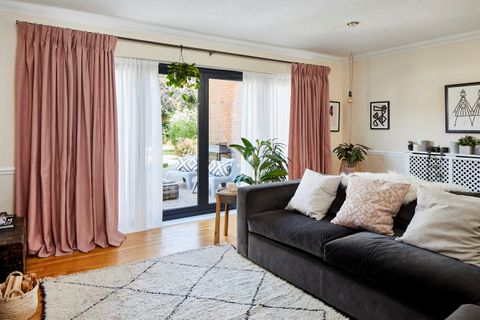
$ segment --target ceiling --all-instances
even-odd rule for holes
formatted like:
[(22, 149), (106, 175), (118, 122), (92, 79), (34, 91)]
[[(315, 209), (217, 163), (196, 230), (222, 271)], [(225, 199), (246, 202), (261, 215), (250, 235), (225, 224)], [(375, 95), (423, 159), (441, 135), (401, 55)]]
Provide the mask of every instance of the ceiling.
[[(352, 52), (356, 54), (362, 54), (480, 30), (480, 7), (477, 0), (201, 0), (84, 0), (80, 1), (62, 0), (16, 0), (99, 14), (185, 31), (260, 44), (308, 51), (339, 56), (345, 56)], [(357, 27), (347, 27), (346, 23), (353, 20), (361, 21)]]

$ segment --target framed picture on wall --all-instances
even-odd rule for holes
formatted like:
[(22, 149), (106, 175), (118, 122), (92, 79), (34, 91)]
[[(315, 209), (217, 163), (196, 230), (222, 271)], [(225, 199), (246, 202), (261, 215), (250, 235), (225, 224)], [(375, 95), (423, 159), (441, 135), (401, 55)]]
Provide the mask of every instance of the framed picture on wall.
[(370, 103), (370, 130), (390, 130), (390, 101), (377, 101)]
[(473, 83), (469, 83), (446, 85), (445, 88), (445, 123), (446, 133), (480, 133), (480, 82)]
[(330, 124), (330, 131), (333, 132), (339, 132), (340, 130), (340, 102), (336, 101), (330, 101), (329, 104)]

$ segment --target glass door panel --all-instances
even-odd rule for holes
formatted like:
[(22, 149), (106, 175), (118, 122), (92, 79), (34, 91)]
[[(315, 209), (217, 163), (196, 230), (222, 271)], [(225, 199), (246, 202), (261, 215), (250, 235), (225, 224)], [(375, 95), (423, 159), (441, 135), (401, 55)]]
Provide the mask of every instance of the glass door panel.
[[(201, 80), (199, 89), (171, 89), (166, 86), (167, 65), (159, 64), (162, 106), (163, 150), (163, 196), (164, 220), (168, 220), (213, 212), (215, 211), (215, 192), (217, 187), (224, 186), (233, 179), (239, 171), (240, 160), (227, 145), (239, 142), (241, 129), (240, 121), (241, 117), (240, 104), (242, 73), (240, 72), (200, 68)], [(212, 168), (211, 173), (209, 167), (213, 160), (218, 161), (232, 161), (232, 165), (229, 170), (221, 172)]]
[(175, 88), (173, 89), (166, 86), (166, 75), (160, 74), (162, 117), (163, 143), (163, 206), (164, 210), (169, 210), (193, 207), (197, 206), (198, 202), (197, 196), (198, 182), (197, 172), (198, 170), (198, 90), (189, 88), (181, 89)]
[(236, 176), (240, 171), (240, 155), (232, 150), (229, 145), (233, 143), (239, 143), (241, 136), (241, 103), (242, 81), (217, 79), (209, 78), (208, 106), (209, 114), (208, 118), (209, 124), (209, 137), (208, 141), (209, 155), (209, 203), (215, 203), (215, 191), (219, 188), (226, 187), (228, 183), (233, 181)]

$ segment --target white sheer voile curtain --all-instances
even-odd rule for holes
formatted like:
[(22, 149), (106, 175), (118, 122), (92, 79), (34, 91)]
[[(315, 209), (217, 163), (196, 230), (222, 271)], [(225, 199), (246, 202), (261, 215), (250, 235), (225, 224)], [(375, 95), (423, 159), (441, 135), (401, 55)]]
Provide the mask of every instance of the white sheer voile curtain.
[[(289, 130), (290, 104), (291, 76), (289, 75), (268, 74), (249, 72), (243, 72), (243, 79), (242, 117), (241, 121), (242, 125), (241, 136), (253, 141), (259, 138), (263, 140), (277, 138), (279, 142), (286, 144), (285, 152), (288, 153)], [(241, 166), (242, 173), (249, 175), (253, 173), (249, 165), (242, 159)]]
[(159, 227), (162, 222), (162, 127), (160, 89), (158, 74), (158, 62), (146, 60), (127, 58), (115, 58), (118, 124), (119, 162), (119, 230), (126, 233), (139, 231)]

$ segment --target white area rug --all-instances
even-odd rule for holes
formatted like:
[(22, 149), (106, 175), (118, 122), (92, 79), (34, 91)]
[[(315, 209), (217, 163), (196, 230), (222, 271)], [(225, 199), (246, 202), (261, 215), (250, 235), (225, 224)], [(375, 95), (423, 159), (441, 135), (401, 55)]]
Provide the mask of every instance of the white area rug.
[(213, 320), (220, 319), (315, 319), (338, 320), (348, 319), (322, 302), (270, 273), (242, 257), (231, 246), (210, 246), (204, 248), (163, 257), (158, 259), (123, 265), (51, 279), (44, 280), (42, 285), (44, 292), (44, 312), (47, 320), (56, 319), (192, 319), (203, 319)]

